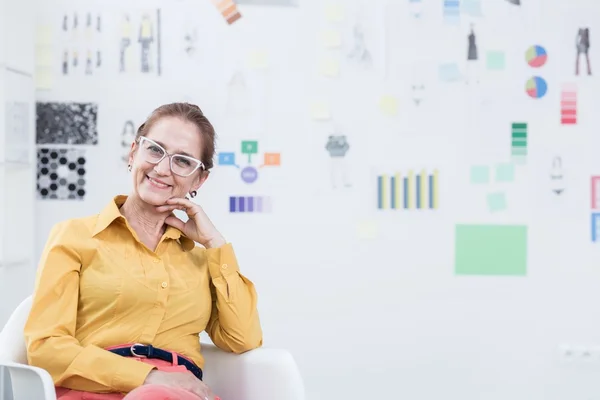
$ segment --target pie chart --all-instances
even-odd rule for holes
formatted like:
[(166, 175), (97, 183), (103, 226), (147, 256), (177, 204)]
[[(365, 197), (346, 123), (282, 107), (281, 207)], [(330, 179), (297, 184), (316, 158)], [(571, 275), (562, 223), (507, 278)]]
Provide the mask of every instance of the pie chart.
[(531, 78), (526, 82), (526, 86), (525, 88), (528, 95), (532, 98), (538, 99), (543, 97), (546, 95), (548, 87), (546, 82), (543, 78), (535, 76)]
[(538, 68), (544, 65), (547, 61), (548, 55), (544, 47), (537, 45), (533, 45), (527, 49), (525, 56), (527, 62), (531, 67)]

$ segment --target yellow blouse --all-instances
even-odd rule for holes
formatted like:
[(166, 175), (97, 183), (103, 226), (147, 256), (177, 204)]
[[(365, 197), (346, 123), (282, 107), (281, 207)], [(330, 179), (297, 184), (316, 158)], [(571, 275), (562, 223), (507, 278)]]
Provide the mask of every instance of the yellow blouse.
[(39, 264), (31, 312), (24, 330), (29, 364), (48, 370), (57, 386), (92, 392), (129, 392), (143, 383), (153, 366), (111, 353), (103, 348), (120, 344), (141, 343), (177, 352), (190, 358), (202, 369), (204, 362), (200, 348), (199, 335), (205, 329), (215, 345), (226, 351), (240, 353), (262, 346), (262, 333), (257, 308), (257, 296), (253, 283), (240, 273), (231, 243), (211, 250), (200, 247), (173, 227), (168, 227), (154, 252), (142, 244), (119, 210), (127, 196), (116, 196), (99, 215), (62, 222), (53, 227)]

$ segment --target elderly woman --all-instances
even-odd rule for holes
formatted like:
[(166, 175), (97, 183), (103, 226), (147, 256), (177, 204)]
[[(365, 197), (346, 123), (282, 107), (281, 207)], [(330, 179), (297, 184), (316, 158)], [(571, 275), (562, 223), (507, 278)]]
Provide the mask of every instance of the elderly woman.
[[(184, 103), (161, 105), (140, 127), (130, 149), (128, 169), (134, 182), (130, 196), (117, 196), (97, 215), (60, 222), (52, 230), (40, 261), (31, 312), (25, 327), (25, 333), (29, 363), (47, 370), (54, 379), (58, 400), (90, 399), (146, 399), (213, 400), (218, 399), (202, 381), (203, 359), (198, 335), (205, 330), (216, 346), (228, 352), (241, 353), (262, 346), (262, 331), (257, 310), (257, 297), (253, 283), (240, 273), (233, 248), (215, 227), (201, 207), (186, 197), (194, 197), (208, 176), (214, 154), (214, 128), (197, 106)], [(184, 222), (172, 213), (177, 209), (185, 211), (189, 218)]]

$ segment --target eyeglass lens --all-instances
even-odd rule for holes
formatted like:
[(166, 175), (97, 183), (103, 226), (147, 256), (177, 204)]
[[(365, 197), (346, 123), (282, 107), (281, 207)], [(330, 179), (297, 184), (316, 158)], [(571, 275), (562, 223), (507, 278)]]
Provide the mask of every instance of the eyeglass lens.
[[(170, 166), (173, 173), (185, 176), (189, 175), (195, 171), (199, 166), (198, 161), (186, 156), (174, 154), (176, 155), (171, 155)], [(146, 161), (153, 163), (158, 163), (166, 156), (166, 152), (163, 148), (147, 139), (142, 139), (141, 148), (143, 149)]]

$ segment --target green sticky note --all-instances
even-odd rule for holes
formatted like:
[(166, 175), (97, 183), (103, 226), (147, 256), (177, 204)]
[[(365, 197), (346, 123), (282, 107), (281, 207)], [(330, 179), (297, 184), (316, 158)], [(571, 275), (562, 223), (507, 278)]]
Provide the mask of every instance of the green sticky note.
[(509, 225), (455, 225), (455, 274), (460, 275), (503, 276), (525, 276), (527, 272), (527, 226)]
[(471, 168), (470, 175), (471, 183), (476, 184), (484, 184), (489, 183), (490, 177), (490, 172), (488, 166), (472, 166)]
[(486, 55), (486, 63), (487, 69), (495, 71), (502, 70), (505, 68), (505, 53), (501, 51), (488, 51)]
[(502, 192), (498, 192), (494, 193), (487, 194), (487, 201), (488, 207), (491, 212), (503, 211), (507, 208), (506, 195)]
[(513, 182), (515, 174), (514, 171), (514, 164), (510, 163), (502, 163), (495, 166), (495, 178), (496, 182)]

